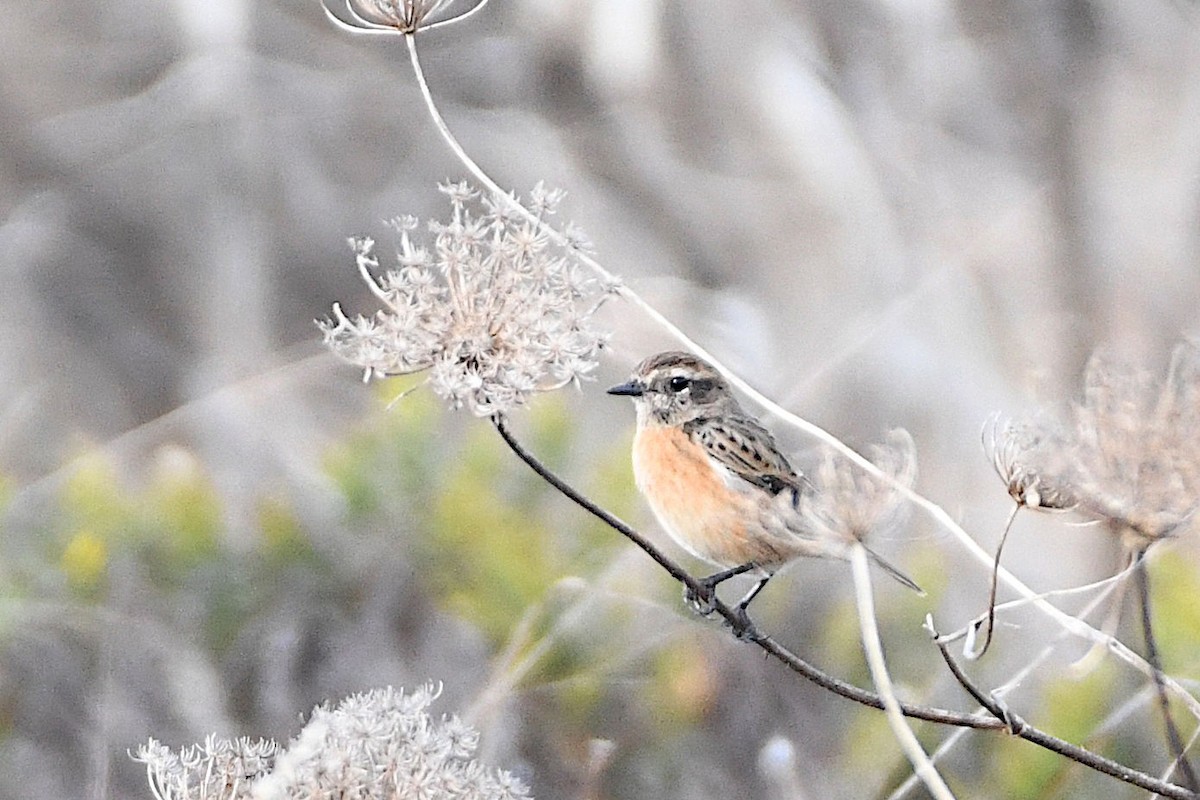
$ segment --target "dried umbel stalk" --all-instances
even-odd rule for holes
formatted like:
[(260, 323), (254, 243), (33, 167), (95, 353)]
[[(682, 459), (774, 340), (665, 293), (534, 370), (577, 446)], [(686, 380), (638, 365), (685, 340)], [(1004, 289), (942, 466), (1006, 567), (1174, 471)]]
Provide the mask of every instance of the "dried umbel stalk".
[(1027, 420), (1002, 419), (999, 415), (993, 415), (984, 426), (982, 437), (984, 449), (1015, 504), (1006, 522), (996, 549), (992, 567), (984, 641), (978, 649), (974, 648), (975, 632), (973, 628), (966, 643), (965, 656), (976, 660), (987, 651), (993, 638), (999, 570), (1003, 549), (1018, 512), (1023, 508), (1043, 512), (1060, 512), (1075, 509), (1078, 501), (1070, 485), (1070, 444), (1063, 432), (1045, 417)]
[[(432, 247), (416, 242), (417, 219), (405, 216), (392, 222), (400, 237), (396, 267), (382, 270), (372, 238), (351, 239), (361, 276), (384, 307), (372, 315), (349, 317), (335, 303), (332, 319), (318, 322), (328, 346), (342, 359), (363, 368), (365, 379), (427, 371), (427, 384), (454, 408), (465, 407), (480, 417), (501, 414), (525, 403), (534, 393), (557, 388), (588, 376), (596, 366), (607, 336), (592, 327), (591, 316), (616, 287), (601, 283), (574, 263), (571, 250), (555, 247), (536, 225), (512, 218), (502, 200), (483, 197), (463, 182), (439, 187), (451, 199), (451, 220), (431, 223)], [(539, 219), (552, 213), (563, 194), (537, 186), (529, 201)], [(586, 238), (567, 227), (573, 247), (587, 247)]]

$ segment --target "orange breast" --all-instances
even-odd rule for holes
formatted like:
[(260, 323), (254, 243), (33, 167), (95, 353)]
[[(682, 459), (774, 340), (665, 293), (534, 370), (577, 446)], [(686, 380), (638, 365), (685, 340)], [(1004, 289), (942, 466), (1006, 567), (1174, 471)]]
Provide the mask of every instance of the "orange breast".
[(642, 427), (634, 438), (633, 463), (636, 481), (660, 523), (679, 544), (695, 556), (722, 567), (731, 567), (750, 562), (771, 565), (785, 560), (758, 524), (759, 505), (751, 494), (730, 488), (699, 445), (695, 443), (679, 427)]

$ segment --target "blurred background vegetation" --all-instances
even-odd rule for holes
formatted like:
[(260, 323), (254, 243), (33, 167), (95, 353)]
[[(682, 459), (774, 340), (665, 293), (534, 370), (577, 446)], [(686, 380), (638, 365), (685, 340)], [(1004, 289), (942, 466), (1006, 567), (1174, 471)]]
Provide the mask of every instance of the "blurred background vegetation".
[[(4, 514), (0, 550), (0, 797), (148, 797), (141, 771), (125, 754), (150, 735), (177, 746), (218, 734), (289, 737), (312, 705), (376, 686), (444, 682), (441, 710), (465, 713), (484, 731), (482, 758), (519, 771), (539, 797), (882, 796), (907, 773), (882, 718), (798, 681), (684, 610), (675, 587), (617, 537), (550, 492), (509, 455), (485, 423), (443, 411), (421, 390), (384, 409), (408, 384), (390, 381), (372, 392), (320, 350), (312, 321), (340, 299), (353, 311), (370, 309), (344, 240), (397, 214), (440, 215), (436, 180), (463, 176), (427, 121), (398, 41), (354, 40), (330, 28), (315, 0), (129, 0), (71, 5), (0, 0), (0, 266), (8, 306), (0, 322), (0, 466)], [(494, 0), (480, 16), (420, 40), (431, 87), (463, 143), (501, 183), (525, 191), (541, 178), (570, 192), (564, 213), (587, 229), (606, 265), (773, 397), (860, 447), (903, 425), (918, 442), (922, 491), (944, 505), (986, 546), (994, 546), (1010, 502), (977, 445), (984, 417), (1072, 398), (1085, 361), (1097, 346), (1160, 373), (1176, 340), (1196, 335), (1200, 285), (1200, 21), (1192, 2), (882, 2), (659, 0)], [(530, 446), (563, 475), (631, 521), (654, 530), (627, 467), (633, 410), (601, 392), (643, 356), (672, 343), (626, 306), (606, 308), (614, 345), (596, 383), (541, 399), (513, 423)], [(932, 590), (927, 602), (881, 582), (882, 624), (895, 677), (912, 700), (967, 708), (919, 628), (928, 609), (948, 629), (982, 610), (986, 575), (921, 519), (876, 546)], [(1034, 723), (1155, 773), (1166, 761), (1145, 682), (1109, 663), (1081, 678), (1064, 669), (1084, 648), (1068, 642), (1008, 700)], [(846, 678), (866, 682), (844, 564), (802, 563), (772, 584), (755, 606), (760, 624), (805, 657)], [(1136, 792), (999, 735), (971, 734), (946, 763), (951, 783), (973, 797), (1140, 796)], [(1072, 585), (1115, 571), (1120, 549), (1098, 530), (1029, 517), (1019, 519), (1005, 562), (1036, 588)], [(1180, 542), (1154, 564), (1158, 619), (1167, 670), (1198, 680), (1195, 543)], [(1012, 614), (976, 675), (984, 686), (1002, 683), (1055, 633), (1035, 615)], [(780, 431), (802, 464), (812, 443)], [(947, 731), (920, 729), (931, 748)]]

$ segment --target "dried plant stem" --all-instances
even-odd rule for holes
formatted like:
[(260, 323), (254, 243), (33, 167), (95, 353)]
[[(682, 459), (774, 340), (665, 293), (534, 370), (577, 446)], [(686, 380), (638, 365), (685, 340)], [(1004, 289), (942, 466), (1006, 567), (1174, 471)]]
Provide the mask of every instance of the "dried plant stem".
[[(1064, 597), (1105, 589), (1101, 597), (1108, 598), (1114, 590), (1124, 590), (1124, 581), (1132, 572), (1135, 567), (1131, 565), (1120, 572), (1105, 578), (1086, 584), (1045, 591), (1038, 596), (1046, 599)], [(952, 632), (941, 635), (941, 639), (947, 643), (963, 639), (968, 640), (964, 645), (964, 657), (972, 661), (973, 647), (971, 636), (986, 623), (987, 615), (986, 611), (971, 620), (964, 626)], [(1022, 598), (995, 605), (996, 613), (1029, 605), (1030, 599)], [(1076, 614), (1077, 618), (1085, 616), (1094, 606), (1089, 603), (1087, 610)], [(1066, 636), (1071, 634), (1067, 631), (1059, 631)]]
[(985, 693), (974, 684), (953, 658), (945, 642), (941, 641), (930, 624), (930, 630), (944, 661), (955, 679), (978, 703), (999, 720), (1003, 720), (1011, 733), (1069, 758), (1086, 766), (1165, 797), (1181, 800), (1196, 800), (1198, 794), (1188, 789), (1131, 769), (1085, 749), (1032, 727), (1026, 721), (1000, 702), (992, 695)]
[[(508, 428), (503, 418), (496, 416), (491, 419), (499, 434), (515, 455), (551, 486), (585, 510), (633, 542), (674, 578), (696, 592), (703, 592), (700, 582), (667, 557), (642, 535), (611, 513), (592, 502), (542, 463), (521, 445)], [(830, 675), (803, 660), (769, 636), (759, 632), (751, 622), (714, 596), (712, 609), (723, 618), (737, 638), (750, 642), (794, 672), (819, 686), (843, 697), (882, 711), (886, 707), (880, 696)], [(1197, 795), (1183, 788), (1133, 769), (1045, 733), (1022, 722), (1022, 727), (1014, 733), (1030, 742), (1123, 781), (1177, 800), (1197, 800)], [(984, 730), (1008, 729), (1010, 717), (997, 715), (986, 705), (989, 715), (970, 714), (897, 701), (903, 716), (942, 724)], [(950, 658), (944, 643), (938, 643), (944, 658)]]
[[(993, 695), (1002, 696), (1012, 689), (1020, 685), (1041, 666), (1063, 640), (1070, 635), (1067, 631), (1060, 631), (1052, 641), (1043, 646), (1039, 653), (1027, 662), (1002, 685), (993, 690)], [(1060, 592), (1075, 592), (1087, 589), (1101, 589), (1076, 615), (1083, 618), (1099, 607), (1122, 585), (1117, 581), (1124, 573), (1118, 575), (1086, 586), (1065, 590)], [(959, 728), (940, 745), (929, 757), (936, 763), (945, 756), (972, 730), (968, 728)], [(909, 777), (892, 792), (886, 800), (902, 800), (919, 782), (915, 775)], [(956, 639), (954, 634), (938, 636), (941, 644), (947, 644)], [(974, 713), (983, 713), (987, 710), (981, 706)], [(1169, 780), (1170, 775), (1165, 775), (1160, 779), (1165, 781)], [(1025, 601), (1014, 601), (1014, 605)]]
[(874, 606), (869, 563), (865, 548), (856, 542), (850, 549), (850, 556), (862, 644), (872, 679), (884, 707), (886, 718), (902, 750), (918, 776), (936, 800), (954, 800), (954, 796), (933, 764), (905, 719), (888, 672), (879, 635)]
[[(617, 281), (616, 277), (595, 259), (573, 247), (566, 237), (537, 217), (503, 190), (469, 155), (451, 132), (435, 102), (425, 77), (417, 52), (415, 34), (404, 34), (413, 71), (430, 117), (445, 143), (473, 177), (497, 197), (502, 198), (513, 212), (531, 224), (557, 244), (571, 249), (577, 259), (603, 279), (617, 285), (616, 293), (635, 306), (692, 352), (709, 362), (738, 389), (772, 415), (831, 447), (869, 474), (893, 486), (953, 536), (974, 559), (991, 570), (994, 557), (981, 548), (944, 508), (899, 482), (829, 432), (789, 411), (753, 387), (685, 333), (635, 292)], [(1034, 603), (1035, 607), (1070, 632), (1088, 641), (1103, 645), (1124, 661), (1147, 676), (1154, 674), (1152, 668), (1139, 656), (1115, 638), (1077, 620), (1041, 598), (1029, 587), (1001, 566), (997, 573), (1006, 586)], [(1180, 697), (1193, 715), (1200, 719), (1200, 702), (1175, 682), (1169, 679), (1164, 683), (1170, 691)]]
[(987, 608), (986, 631), (984, 641), (978, 650), (966, 654), (967, 659), (975, 659), (982, 657), (987, 651), (990, 646), (994, 633), (996, 609), (996, 601), (998, 585), (998, 576), (1003, 548), (1014, 523), (1016, 517), (1022, 506), (1015, 503), (1008, 517), (1001, 536), (996, 548), (995, 558), (992, 570)]
[(1182, 775), (1184, 784), (1194, 792), (1200, 789), (1196, 775), (1186, 755), (1186, 749), (1171, 712), (1170, 701), (1164, 685), (1161, 658), (1153, 630), (1149, 571), (1145, 556), (1145, 550), (1141, 550), (1134, 557), (1137, 567), (1136, 576), (1138, 597), (1147, 659), (1154, 669), (1153, 681), (1156, 695), (1161, 712), (1168, 745)]
[[(1163, 780), (1170, 780), (1171, 776), (1179, 769), (1179, 759), (1174, 759), (1161, 776)], [(1183, 749), (1185, 753), (1195, 746), (1200, 739), (1200, 727), (1193, 730), (1194, 731)]]

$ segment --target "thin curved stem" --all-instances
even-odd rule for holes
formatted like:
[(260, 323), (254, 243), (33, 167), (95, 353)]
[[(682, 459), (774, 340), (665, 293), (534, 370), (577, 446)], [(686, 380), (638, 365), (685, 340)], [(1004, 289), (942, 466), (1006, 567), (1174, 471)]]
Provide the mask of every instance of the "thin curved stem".
[(855, 543), (851, 549), (850, 556), (862, 644), (869, 670), (883, 705), (888, 722), (902, 750), (917, 774), (935, 800), (955, 800), (955, 797), (906, 722), (889, 675), (880, 639), (874, 607), (867, 551), (861, 543)]
[(1016, 517), (1023, 505), (1016, 502), (1008, 517), (1000, 539), (997, 545), (991, 577), (986, 622), (986, 632), (984, 641), (978, 650), (973, 650), (964, 655), (971, 660), (980, 658), (987, 652), (993, 638), (996, 612), (996, 601), (998, 586), (998, 576), (1003, 548), (1014, 523)]
[[(502, 417), (491, 418), (496, 430), (515, 455), (554, 488), (585, 510), (627, 538), (649, 555), (673, 577), (694, 591), (703, 592), (700, 582), (676, 564), (639, 533), (610, 512), (594, 503), (547, 467), (521, 445), (508, 428)], [(752, 623), (714, 595), (712, 599), (713, 610), (722, 617), (737, 638), (750, 642), (794, 672), (819, 686), (845, 698), (882, 711), (886, 707), (880, 696), (828, 674), (803, 660), (769, 636), (760, 633)], [(1034, 728), (1021, 720), (1020, 729), (1012, 732), (1032, 743), (1125, 782), (1176, 800), (1197, 800), (1196, 794), (1184, 788), (1133, 769)], [(1013, 717), (993, 702), (991, 706), (981, 703), (992, 716), (983, 716), (900, 702), (899, 709), (905, 716), (942, 724), (986, 730), (1010, 729)], [(944, 658), (953, 661), (943, 643), (938, 642)]]

